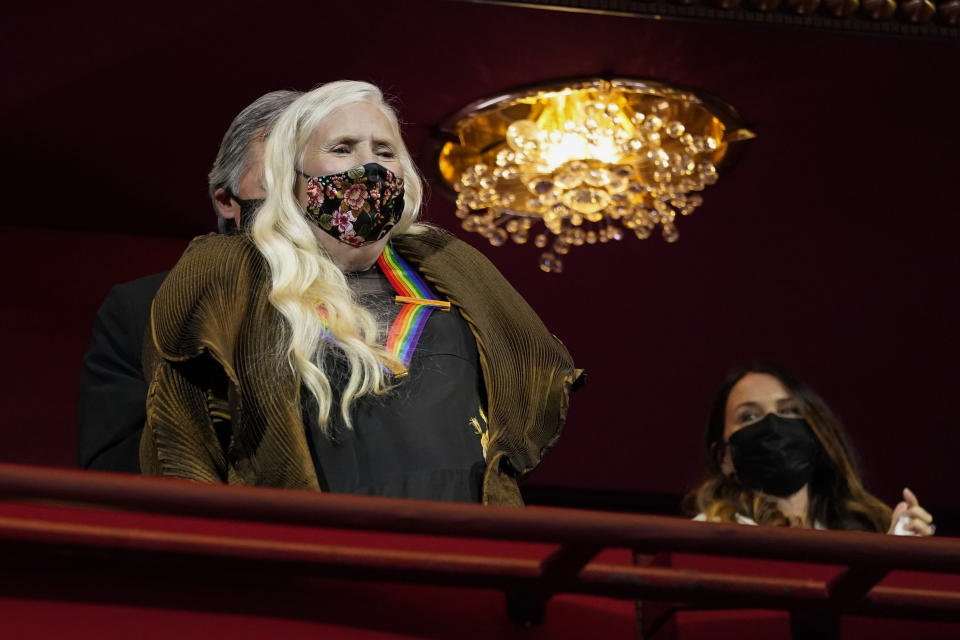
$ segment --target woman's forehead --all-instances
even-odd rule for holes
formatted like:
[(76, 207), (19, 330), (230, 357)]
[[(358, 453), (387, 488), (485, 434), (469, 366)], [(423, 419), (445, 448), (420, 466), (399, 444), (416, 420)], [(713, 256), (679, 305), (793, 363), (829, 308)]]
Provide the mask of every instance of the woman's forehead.
[(360, 139), (375, 138), (389, 140), (394, 139), (394, 132), (391, 122), (378, 106), (369, 102), (359, 102), (343, 105), (338, 107), (325, 116), (317, 125), (310, 139), (328, 139), (342, 137), (348, 137)]
[(779, 379), (771, 374), (751, 372), (742, 377), (733, 387), (728, 398), (727, 409), (734, 408), (746, 403), (752, 403), (763, 404), (791, 398), (792, 395)]

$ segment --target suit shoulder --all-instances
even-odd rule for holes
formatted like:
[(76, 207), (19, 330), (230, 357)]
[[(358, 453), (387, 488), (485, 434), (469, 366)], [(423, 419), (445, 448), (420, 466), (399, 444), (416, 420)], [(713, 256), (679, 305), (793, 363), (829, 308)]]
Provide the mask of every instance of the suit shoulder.
[(135, 304), (139, 301), (145, 301), (148, 303), (154, 297), (169, 273), (169, 271), (164, 271), (158, 273), (152, 274), (130, 281), (115, 285), (108, 294), (108, 300), (119, 301), (131, 301)]

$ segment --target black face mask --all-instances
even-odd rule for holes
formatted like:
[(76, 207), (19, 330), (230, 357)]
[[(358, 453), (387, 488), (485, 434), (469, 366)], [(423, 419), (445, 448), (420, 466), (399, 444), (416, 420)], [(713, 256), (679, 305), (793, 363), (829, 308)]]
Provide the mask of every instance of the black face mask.
[(242, 199), (230, 193), (230, 197), (239, 204), (240, 208), (239, 220), (227, 219), (222, 219), (223, 224), (220, 232), (229, 235), (233, 235), (241, 233), (252, 222), (253, 216), (264, 202), (263, 198), (251, 199)]
[(799, 418), (785, 418), (771, 413), (759, 421), (741, 429), (730, 436), (729, 443), (732, 461), (737, 477), (744, 486), (775, 496), (784, 497), (792, 495), (808, 483), (813, 474), (820, 449), (819, 442), (806, 420)]
[(234, 200), (239, 204), (241, 209), (240, 214), (240, 219), (239, 224), (240, 228), (245, 228), (256, 212), (262, 205), (266, 199), (261, 198), (251, 199), (241, 199), (234, 196)]
[(221, 234), (230, 235), (236, 235), (242, 233), (252, 222), (253, 216), (264, 202), (264, 199), (260, 198), (242, 199), (234, 194), (228, 189), (226, 194), (240, 206), (240, 213), (237, 219), (229, 219), (221, 217), (218, 220), (218, 229)]

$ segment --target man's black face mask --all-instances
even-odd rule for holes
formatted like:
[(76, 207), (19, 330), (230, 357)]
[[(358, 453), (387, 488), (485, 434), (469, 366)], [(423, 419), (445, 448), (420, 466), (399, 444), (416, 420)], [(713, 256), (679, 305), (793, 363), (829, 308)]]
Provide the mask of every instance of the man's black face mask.
[(230, 193), (230, 197), (239, 204), (240, 208), (239, 220), (227, 219), (223, 219), (223, 228), (221, 232), (227, 235), (233, 235), (238, 234), (247, 228), (252, 221), (253, 217), (256, 212), (264, 202), (263, 198), (249, 199), (242, 199)]

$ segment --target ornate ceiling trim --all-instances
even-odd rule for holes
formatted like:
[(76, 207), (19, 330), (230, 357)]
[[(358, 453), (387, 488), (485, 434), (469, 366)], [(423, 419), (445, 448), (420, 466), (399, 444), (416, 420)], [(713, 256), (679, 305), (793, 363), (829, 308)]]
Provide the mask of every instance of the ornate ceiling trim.
[(634, 0), (461, 0), (474, 3), (506, 5), (576, 12), (658, 19), (681, 19), (714, 22), (729, 22), (906, 37), (960, 40), (960, 0), (680, 0), (649, 2)]

